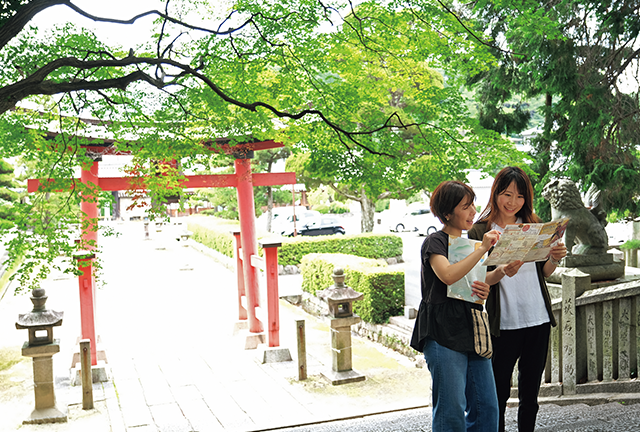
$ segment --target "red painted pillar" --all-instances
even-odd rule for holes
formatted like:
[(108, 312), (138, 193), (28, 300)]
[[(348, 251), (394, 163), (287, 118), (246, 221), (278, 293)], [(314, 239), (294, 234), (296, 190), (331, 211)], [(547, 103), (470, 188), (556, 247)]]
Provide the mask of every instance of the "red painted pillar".
[(281, 242), (260, 242), (265, 254), (265, 265), (267, 292), (268, 328), (268, 343), (269, 347), (279, 347), (279, 304), (278, 281), (278, 249), (281, 245)]
[(78, 262), (78, 268), (83, 273), (79, 277), (79, 293), (80, 299), (81, 329), (82, 339), (90, 339), (91, 343), (91, 359), (92, 365), (97, 365), (97, 346), (95, 334), (95, 316), (93, 288), (94, 288), (92, 267), (92, 263), (95, 256), (92, 252), (84, 251), (80, 251), (74, 256)]
[(256, 307), (259, 307), (259, 298), (257, 269), (251, 265), (251, 255), (258, 255), (256, 230), (255, 227), (255, 213), (253, 189), (253, 183), (251, 167), (251, 159), (253, 156), (253, 152), (246, 152), (245, 154), (236, 154), (235, 168), (237, 180), (237, 190), (239, 215), (242, 233), (241, 238), (242, 254), (244, 263), (243, 268), (245, 291), (249, 324), (249, 331), (252, 333), (259, 333), (263, 332), (263, 326), (256, 316)]
[(238, 294), (239, 320), (247, 320), (247, 312), (246, 308), (242, 305), (242, 298), (246, 296), (245, 289), (244, 279), (243, 260), (241, 254), (242, 253), (241, 240), (241, 233), (238, 229), (231, 232), (234, 236), (235, 242), (236, 270)]
[[(98, 228), (97, 224), (98, 212), (98, 208), (97, 197), (83, 197), (81, 204), (81, 209), (84, 214), (83, 219), (82, 248), (88, 250), (93, 250), (97, 248)], [(81, 174), (81, 182), (85, 184), (92, 183), (95, 185), (99, 185), (98, 172), (98, 162), (97, 160), (93, 162), (90, 170), (86, 170), (82, 169)]]
[[(89, 258), (78, 259), (80, 268), (83, 274), (79, 279), (81, 318), (81, 339), (91, 339), (91, 357), (92, 365), (97, 365), (97, 343), (95, 333), (95, 283), (92, 270), (92, 264), (95, 254), (87, 254), (86, 252), (81, 256)], [(83, 194), (81, 203), (82, 219), (82, 224), (81, 247), (89, 251), (97, 249), (98, 227), (97, 223), (98, 213), (98, 208), (97, 197), (93, 197), (87, 194)], [(91, 183), (94, 185), (99, 185), (98, 174), (98, 160), (94, 160), (90, 170), (81, 169), (81, 182), (85, 184)]]

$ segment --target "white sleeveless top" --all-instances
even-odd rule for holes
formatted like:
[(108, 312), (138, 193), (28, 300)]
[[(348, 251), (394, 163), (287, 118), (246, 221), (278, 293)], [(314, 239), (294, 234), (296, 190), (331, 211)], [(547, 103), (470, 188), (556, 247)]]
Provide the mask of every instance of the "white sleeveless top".
[[(512, 277), (504, 276), (499, 283), (500, 295), (500, 330), (512, 330), (541, 325), (550, 321), (540, 286), (535, 263), (529, 262), (522, 265), (517, 274)], [(491, 228), (503, 233), (503, 228), (494, 223)], [(520, 219), (516, 223), (521, 223)]]

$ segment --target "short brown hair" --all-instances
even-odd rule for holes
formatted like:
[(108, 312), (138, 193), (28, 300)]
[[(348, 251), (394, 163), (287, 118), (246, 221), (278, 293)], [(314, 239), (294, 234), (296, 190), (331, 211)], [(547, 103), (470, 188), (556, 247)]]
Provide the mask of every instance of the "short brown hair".
[(459, 203), (466, 198), (469, 205), (473, 204), (476, 196), (472, 188), (462, 182), (456, 181), (445, 181), (438, 185), (431, 197), (430, 204), (432, 213), (438, 217), (442, 223), (446, 225), (447, 221), (447, 216), (452, 214)]

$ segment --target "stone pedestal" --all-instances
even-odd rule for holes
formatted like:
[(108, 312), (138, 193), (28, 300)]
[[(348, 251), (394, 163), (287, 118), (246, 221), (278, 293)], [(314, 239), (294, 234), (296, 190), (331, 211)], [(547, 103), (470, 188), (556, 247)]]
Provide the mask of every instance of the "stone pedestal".
[(244, 341), (244, 350), (253, 350), (258, 348), (262, 344), (266, 344), (266, 335), (264, 332), (256, 333), (251, 333), (249, 330), (249, 324), (248, 320), (239, 320), (234, 324), (232, 332), (233, 336), (237, 336)]
[(331, 321), (331, 336), (332, 358), (332, 371), (323, 374), (333, 385), (337, 385), (366, 380), (365, 376), (357, 372), (352, 369), (351, 326), (360, 322), (361, 317), (354, 315), (346, 318), (333, 318)]
[(263, 364), (270, 363), (275, 363), (292, 361), (292, 357), (288, 348), (278, 347), (267, 347), (264, 345), (260, 345), (257, 349), (257, 361)]
[[(110, 377), (110, 372), (108, 364), (102, 360), (98, 360), (96, 365), (91, 365), (91, 371), (92, 383), (105, 382), (109, 381)], [(82, 372), (81, 363), (77, 362), (79, 363), (74, 363), (70, 370), (70, 384), (73, 386), (77, 386), (82, 384)]]
[(35, 408), (29, 417), (22, 424), (34, 424), (66, 422), (67, 420), (66, 408), (61, 409), (56, 405), (56, 401), (54, 389), (54, 382), (52, 356), (60, 351), (59, 341), (57, 339), (52, 343), (44, 345), (31, 346), (26, 341), (22, 349), (22, 355), (33, 358), (34, 391), (35, 395)]
[[(105, 350), (101, 348), (101, 340), (100, 335), (96, 336), (97, 341), (96, 356), (96, 364), (91, 366), (92, 383), (105, 382), (110, 381), (110, 370), (107, 359)], [(81, 367), (81, 359), (80, 338), (76, 342), (78, 351), (73, 353), (70, 371), (70, 384), (73, 386), (77, 386), (82, 384)]]
[(565, 257), (553, 274), (548, 277), (547, 281), (553, 283), (561, 283), (562, 275), (576, 269), (590, 276), (592, 282), (607, 280), (613, 280), (624, 276), (625, 268), (625, 261), (614, 260), (613, 254), (605, 253), (604, 254), (582, 255), (574, 255)]

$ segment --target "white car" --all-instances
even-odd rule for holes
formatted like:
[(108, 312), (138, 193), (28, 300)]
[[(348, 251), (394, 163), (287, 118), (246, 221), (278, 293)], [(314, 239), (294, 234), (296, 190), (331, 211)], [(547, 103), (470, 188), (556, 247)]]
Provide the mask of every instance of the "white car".
[[(272, 211), (271, 233), (281, 234), (281, 232), (288, 229), (293, 222), (293, 208), (285, 206), (286, 207), (275, 207)], [(296, 206), (295, 211), (297, 221), (303, 218), (316, 217), (320, 215), (320, 213), (312, 210), (308, 210), (304, 207)], [(267, 212), (265, 212), (259, 217), (264, 219), (264, 224), (266, 225)]]
[(430, 209), (425, 207), (418, 208), (406, 213), (400, 218), (392, 220), (389, 226), (390, 231), (399, 232), (407, 231), (412, 232), (416, 232), (420, 235), (428, 235), (433, 233), (442, 228), (443, 224), (432, 214)]
[(278, 224), (271, 230), (276, 233), (284, 236), (288, 236), (293, 235), (294, 229), (294, 217), (295, 219), (295, 227), (298, 232), (304, 225), (305, 225), (307, 221), (312, 220), (321, 216), (323, 216), (318, 211), (310, 210), (299, 211), (301, 212), (296, 211), (295, 218), (292, 214), (286, 217), (286, 219), (279, 224)]
[[(346, 231), (337, 218), (333, 217), (321, 216), (323, 217), (310, 218), (302, 219), (298, 222), (296, 227), (297, 235), (304, 236), (314, 236), (340, 234), (345, 235)], [(283, 232), (282, 236), (293, 236), (293, 229), (289, 232)]]

